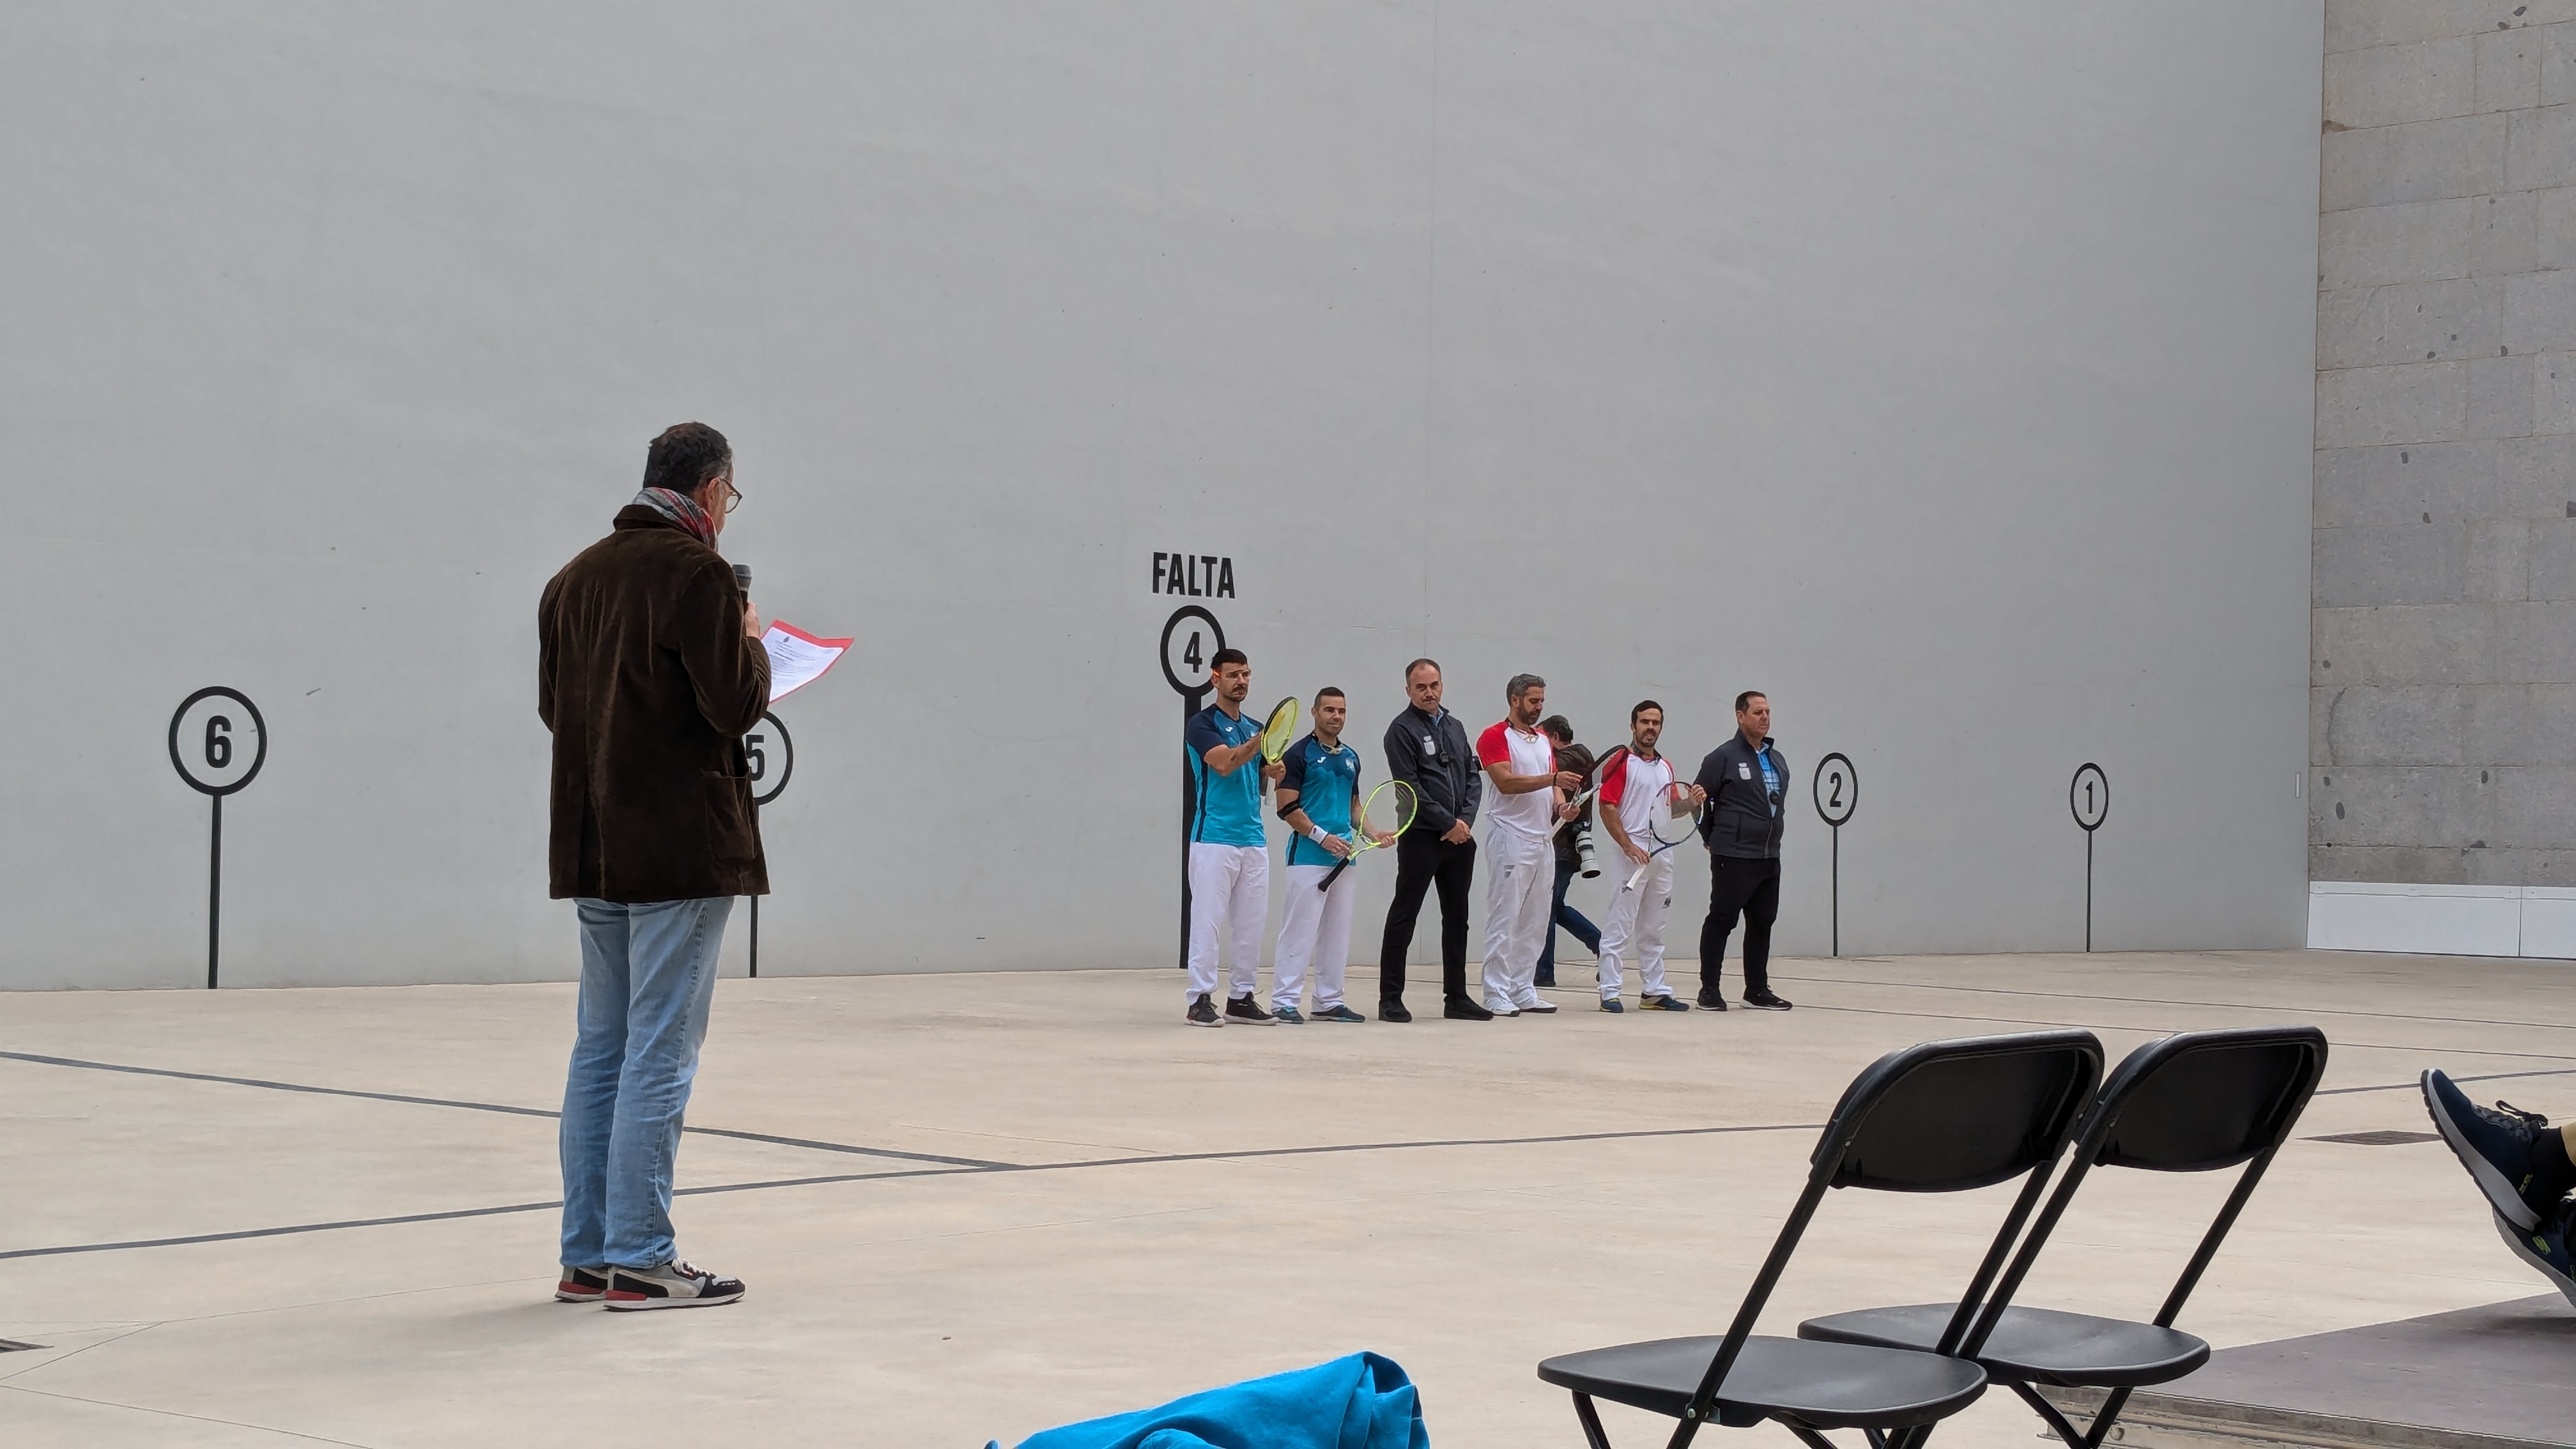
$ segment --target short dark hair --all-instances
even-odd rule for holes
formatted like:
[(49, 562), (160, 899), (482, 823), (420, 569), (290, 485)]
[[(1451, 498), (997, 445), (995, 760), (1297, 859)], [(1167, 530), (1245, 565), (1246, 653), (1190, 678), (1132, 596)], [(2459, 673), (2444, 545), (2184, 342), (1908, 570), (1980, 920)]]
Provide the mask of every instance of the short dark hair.
[(1574, 733), (1568, 720), (1563, 715), (1552, 715), (1539, 722), (1539, 731), (1557, 740), (1570, 743), (1574, 737)]
[(1598, 762), (1588, 748), (1578, 743), (1567, 743), (1555, 751), (1557, 768), (1587, 777), (1592, 773)]
[(1347, 699), (1345, 692), (1337, 687), (1325, 686), (1318, 691), (1314, 698), (1313, 705), (1319, 707), (1323, 700), (1327, 698), (1334, 698)]
[(1532, 688), (1544, 688), (1546, 682), (1542, 677), (1529, 673), (1520, 673), (1511, 677), (1506, 687), (1507, 699), (1515, 701), (1524, 695)]
[(1751, 700), (1758, 698), (1768, 699), (1764, 691), (1756, 690), (1748, 690), (1739, 694), (1736, 698), (1734, 707), (1737, 713), (1742, 713), (1748, 708)]
[(1218, 650), (1210, 657), (1208, 667), (1211, 677), (1228, 664), (1244, 664), (1248, 666), (1248, 657), (1243, 650), (1231, 647), (1227, 647)]
[(1655, 710), (1660, 716), (1666, 713), (1658, 701), (1647, 699), (1639, 702), (1633, 706), (1630, 715), (1630, 722), (1633, 727), (1642, 713), (1649, 709)]
[(1431, 668), (1437, 673), (1442, 673), (1441, 668), (1435, 660), (1425, 657), (1416, 659), (1406, 666), (1403, 677), (1409, 687), (1413, 674), (1421, 668), (1427, 666)]
[(668, 427), (649, 444), (643, 487), (662, 488), (692, 496), (710, 480), (729, 471), (733, 459), (729, 443), (720, 432), (702, 423), (688, 422)]

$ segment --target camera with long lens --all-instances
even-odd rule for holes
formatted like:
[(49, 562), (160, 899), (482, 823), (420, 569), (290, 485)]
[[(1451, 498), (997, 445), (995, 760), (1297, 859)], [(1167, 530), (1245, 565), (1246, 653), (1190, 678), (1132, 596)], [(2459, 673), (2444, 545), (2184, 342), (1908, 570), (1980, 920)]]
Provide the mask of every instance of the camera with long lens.
[(1574, 850), (1577, 858), (1579, 875), (1586, 879), (1597, 878), (1601, 873), (1596, 857), (1595, 847), (1587, 820), (1574, 825)]

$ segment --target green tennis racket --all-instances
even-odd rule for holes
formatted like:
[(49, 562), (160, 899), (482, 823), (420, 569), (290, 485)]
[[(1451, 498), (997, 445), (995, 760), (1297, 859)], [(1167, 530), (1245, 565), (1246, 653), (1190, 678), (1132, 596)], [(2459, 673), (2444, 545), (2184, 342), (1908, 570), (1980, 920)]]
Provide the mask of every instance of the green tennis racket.
[(1388, 780), (1375, 787), (1362, 803), (1352, 836), (1353, 852), (1336, 863), (1318, 885), (1318, 891), (1328, 891), (1341, 874), (1366, 851), (1390, 845), (1407, 830), (1417, 814), (1418, 798), (1412, 785), (1400, 780)]

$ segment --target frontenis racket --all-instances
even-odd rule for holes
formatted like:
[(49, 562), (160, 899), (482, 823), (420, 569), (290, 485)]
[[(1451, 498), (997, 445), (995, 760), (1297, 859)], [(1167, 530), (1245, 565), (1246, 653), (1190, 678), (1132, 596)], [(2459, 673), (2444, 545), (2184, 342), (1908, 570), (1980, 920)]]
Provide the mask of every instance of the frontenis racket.
[(1409, 783), (1399, 780), (1388, 780), (1375, 787), (1364, 800), (1355, 824), (1352, 854), (1338, 861), (1318, 885), (1318, 891), (1328, 891), (1341, 874), (1364, 852), (1391, 844), (1407, 830), (1415, 818), (1418, 802), (1415, 790)]
[[(1269, 714), (1259, 737), (1259, 755), (1265, 767), (1281, 760), (1294, 740), (1300, 712), (1298, 700), (1292, 696), (1280, 701)], [(1266, 773), (1261, 779), (1261, 792), (1266, 795), (1270, 786)]]
[(1689, 798), (1691, 786), (1677, 782), (1667, 788), (1659, 808), (1650, 814), (1649, 831), (1654, 843), (1645, 862), (1638, 864), (1621, 890), (1633, 890), (1656, 857), (1680, 845), (1695, 833), (1698, 813)]
[[(1574, 818), (1580, 818), (1582, 812), (1598, 795), (1605, 784), (1623, 770), (1631, 752), (1628, 746), (1622, 745), (1615, 748), (1595, 765), (1590, 777), (1594, 783), (1568, 801), (1574, 812)], [(1559, 818), (1551, 828), (1549, 835), (1550, 840), (1570, 823), (1571, 819)]]

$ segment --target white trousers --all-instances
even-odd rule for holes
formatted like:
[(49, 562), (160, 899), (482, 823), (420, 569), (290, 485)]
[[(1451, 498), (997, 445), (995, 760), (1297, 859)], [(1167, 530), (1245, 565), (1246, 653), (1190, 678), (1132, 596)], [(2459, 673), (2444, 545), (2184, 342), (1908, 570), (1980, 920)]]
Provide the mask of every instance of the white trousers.
[(1214, 994), (1218, 984), (1220, 938), (1230, 938), (1232, 950), (1230, 998), (1252, 994), (1256, 990), (1259, 946), (1266, 922), (1269, 854), (1266, 846), (1232, 846), (1195, 842), (1188, 847), (1191, 911), (1187, 997)]
[[(1670, 911), (1675, 851), (1653, 856), (1633, 889), (1614, 890), (1602, 928), (1598, 966), (1599, 994), (1605, 999), (1616, 998), (1622, 990), (1622, 959), (1634, 959), (1638, 967), (1642, 998), (1670, 995), (1665, 978), (1663, 933)], [(1635, 870), (1622, 855), (1611, 856), (1612, 869)]]
[(1529, 1007), (1537, 1002), (1534, 981), (1537, 957), (1552, 913), (1554, 860), (1551, 842), (1499, 824), (1489, 831), (1485, 844), (1488, 891), (1488, 919), (1482, 965), (1486, 1009), (1498, 1012)]
[(1273, 1009), (1298, 1006), (1310, 966), (1314, 981), (1313, 1010), (1324, 1013), (1342, 1005), (1350, 926), (1358, 879), (1355, 871), (1344, 871), (1327, 894), (1318, 888), (1333, 866), (1299, 864), (1286, 866), (1287, 897), (1274, 959)]

